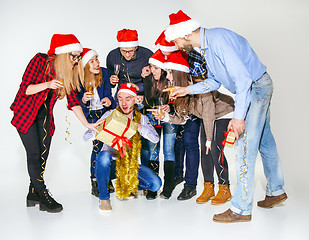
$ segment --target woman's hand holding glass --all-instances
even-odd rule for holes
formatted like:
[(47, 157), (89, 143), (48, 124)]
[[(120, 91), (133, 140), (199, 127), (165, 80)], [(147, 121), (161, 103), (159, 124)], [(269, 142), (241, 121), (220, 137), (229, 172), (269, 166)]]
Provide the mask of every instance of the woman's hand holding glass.
[(54, 78), (52, 81), (47, 82), (47, 88), (52, 89), (58, 89), (63, 87), (64, 79), (62, 74), (58, 74), (55, 80)]
[(56, 79), (52, 79), (54, 80), (47, 82), (47, 88), (52, 89), (58, 89), (63, 87), (63, 83), (60, 81)]
[(89, 101), (93, 99), (93, 94), (90, 92), (85, 92), (82, 99), (82, 102), (85, 104)]
[(152, 113), (157, 120), (159, 120), (159, 121), (164, 119), (165, 118), (165, 114), (170, 112), (170, 107), (167, 103), (166, 105), (162, 105), (160, 106), (156, 109), (148, 109), (146, 110), (152, 112)]

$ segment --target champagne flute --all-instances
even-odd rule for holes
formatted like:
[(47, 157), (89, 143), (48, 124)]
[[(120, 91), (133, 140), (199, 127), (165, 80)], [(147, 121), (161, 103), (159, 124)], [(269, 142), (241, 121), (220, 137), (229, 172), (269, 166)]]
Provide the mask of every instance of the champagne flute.
[(120, 71), (120, 64), (114, 64), (114, 72), (117, 77), (118, 77), (118, 75)]
[(165, 114), (162, 108), (163, 106), (163, 97), (159, 97), (158, 100), (158, 104), (157, 108), (158, 112), (157, 110), (158, 118), (158, 125), (155, 127), (162, 127), (161, 123), (160, 125), (160, 120), (164, 115)]
[(63, 89), (64, 85), (64, 78), (63, 74), (59, 73), (56, 75), (56, 79), (62, 83), (62, 87), (60, 88), (58, 88), (55, 90), (58, 95), (60, 94)]
[(63, 85), (64, 83), (64, 76), (61, 74), (57, 74), (57, 80), (61, 82)]
[(94, 90), (94, 85), (92, 81), (88, 81), (86, 85), (86, 91), (91, 93), (92, 95)]
[[(173, 80), (168, 80), (168, 86), (169, 92), (169, 96), (173, 93), (175, 89), (175, 85)], [(170, 103), (173, 103), (173, 99), (169, 98)]]

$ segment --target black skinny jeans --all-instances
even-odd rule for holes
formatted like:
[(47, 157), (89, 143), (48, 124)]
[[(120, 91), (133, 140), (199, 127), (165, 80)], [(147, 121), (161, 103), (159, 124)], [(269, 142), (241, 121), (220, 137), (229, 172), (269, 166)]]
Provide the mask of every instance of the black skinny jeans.
[(227, 127), (230, 119), (220, 119), (215, 121), (214, 126), (213, 140), (211, 145), (211, 149), (207, 155), (206, 152), (206, 136), (203, 123), (201, 125), (200, 145), (201, 147), (201, 162), (202, 170), (204, 178), (204, 182), (209, 182), (214, 183), (214, 169), (215, 167), (218, 178), (219, 184), (225, 184), (229, 185), (228, 165), (224, 154), (222, 151), (223, 147), (222, 142), (225, 139), (223, 131), (227, 131)]
[[(50, 104), (46, 104), (46, 108), (43, 103), (33, 123), (29, 129), (26, 134), (22, 133), (18, 131), (19, 134), (26, 151), (27, 157), (27, 164), (28, 172), (30, 179), (30, 185), (38, 192), (45, 191), (46, 187), (44, 183), (43, 174), (46, 164), (47, 159), (49, 152), (51, 141), (51, 137), (49, 133), (49, 126), (50, 119), (47, 113), (49, 112), (47, 106)], [(44, 119), (46, 122), (44, 124)], [(43, 129), (43, 124), (45, 125)]]

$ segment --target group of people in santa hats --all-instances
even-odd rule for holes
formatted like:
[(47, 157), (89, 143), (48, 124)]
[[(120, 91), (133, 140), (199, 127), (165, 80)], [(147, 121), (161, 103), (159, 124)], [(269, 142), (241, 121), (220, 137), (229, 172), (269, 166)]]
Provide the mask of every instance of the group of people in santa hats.
[[(282, 170), (274, 138), (271, 132), (269, 108), (273, 87), (271, 78), (246, 39), (234, 32), (223, 28), (206, 29), (180, 10), (169, 16), (170, 20), (169, 26), (162, 32), (155, 42), (157, 49), (154, 53), (150, 50), (139, 45), (137, 30), (123, 29), (117, 32), (118, 47), (110, 51), (106, 59), (106, 68), (100, 66), (98, 54), (94, 49), (84, 48), (73, 34), (53, 34), (48, 54), (38, 53), (31, 59), (24, 73), (20, 87), (11, 108), (14, 114), (12, 124), (17, 130), (27, 153), (27, 166), (30, 179), (29, 191), (26, 198), (27, 207), (39, 205), (41, 211), (60, 212), (64, 208), (51, 195), (45, 184), (43, 177), (52, 137), (55, 129), (53, 114), (53, 108), (56, 101), (67, 97), (68, 107), (88, 130), (83, 139), (93, 141), (90, 163), (91, 193), (100, 199), (99, 208), (103, 213), (112, 211), (110, 193), (115, 191), (119, 199), (135, 198), (138, 190), (143, 190), (148, 200), (157, 199), (159, 189), (164, 185), (159, 195), (162, 199), (170, 199), (176, 186), (184, 181), (183, 188), (177, 197), (178, 200), (189, 200), (197, 194), (198, 169), (201, 162), (205, 188), (195, 202), (202, 205), (210, 200), (213, 205), (223, 204), (232, 199), (231, 207), (223, 213), (214, 215), (213, 220), (217, 222), (242, 222), (251, 221), (252, 211), (254, 172), (257, 153), (261, 153), (267, 183), (265, 199), (256, 203), (261, 208), (271, 208), (286, 200)], [(116, 109), (138, 124), (138, 130), (132, 139), (133, 147), (127, 147), (127, 156), (121, 156), (111, 147), (94, 138), (97, 128)], [(225, 138), (229, 130), (233, 131), (237, 139), (235, 143), (237, 180), (233, 193), (231, 192), (228, 172), (228, 162), (224, 156)], [(159, 173), (160, 165), (160, 139), (162, 135), (164, 158), (163, 173)], [(218, 91), (221, 85), (235, 95), (235, 99)], [(218, 191), (215, 195), (214, 169), (218, 178)], [(111, 181), (116, 178), (116, 190)], [(115, 96), (111, 95), (114, 87)]]

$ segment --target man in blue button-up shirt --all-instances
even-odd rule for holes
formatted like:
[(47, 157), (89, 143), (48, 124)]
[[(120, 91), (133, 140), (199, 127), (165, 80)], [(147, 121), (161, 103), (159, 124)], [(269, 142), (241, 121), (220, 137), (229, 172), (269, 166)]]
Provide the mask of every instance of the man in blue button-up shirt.
[(276, 147), (276, 144), (270, 128), (270, 102), (273, 89), (272, 80), (266, 71), (266, 67), (262, 64), (256, 54), (252, 49), (246, 39), (232, 31), (222, 28), (206, 29), (200, 27), (199, 23), (193, 20), (181, 11), (170, 15), (170, 26), (165, 30), (166, 39), (175, 43), (178, 49), (186, 51), (190, 51), (195, 47), (199, 47), (201, 54), (205, 57), (208, 74), (207, 79), (197, 84), (186, 87), (177, 87), (171, 97), (183, 96), (189, 94), (199, 94), (213, 91), (218, 89), (222, 85), (235, 95), (235, 109), (233, 118), (230, 122), (228, 128), (233, 128), (236, 134), (237, 141), (235, 145), (236, 155), (237, 179), (238, 181), (232, 201), (232, 205), (230, 209), (223, 213), (214, 215), (213, 220), (219, 222), (236, 222), (251, 221), (251, 216), (255, 162), (258, 151), (260, 151), (264, 167), (264, 171), (267, 181), (265, 200), (258, 202), (258, 207), (270, 208), (279, 203), (285, 200), (287, 196), (283, 189), (284, 181), (281, 166)]

